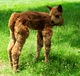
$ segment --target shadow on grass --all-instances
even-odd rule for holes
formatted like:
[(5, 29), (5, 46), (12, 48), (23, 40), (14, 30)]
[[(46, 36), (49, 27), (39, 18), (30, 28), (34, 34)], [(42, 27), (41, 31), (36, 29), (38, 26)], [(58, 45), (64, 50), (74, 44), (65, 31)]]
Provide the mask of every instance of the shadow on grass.
[[(61, 44), (66, 42), (66, 43), (69, 43), (71, 47), (76, 47), (76, 48), (80, 48), (80, 30), (79, 29), (74, 29), (72, 32), (70, 32), (67, 34), (67, 31), (66, 34), (61, 34), (59, 33), (59, 35), (58, 36), (60, 36), (60, 38), (59, 38), (60, 40), (58, 40), (57, 44)], [(76, 26), (78, 28), (78, 27)], [(66, 28), (65, 28), (66, 29)], [(61, 39), (60, 38), (61, 38)]]
[(78, 58), (76, 58), (78, 57), (74, 54), (66, 56), (65, 56), (58, 54), (54, 54), (51, 56), (50, 57), (50, 61), (47, 63), (46, 63), (43, 61), (44, 59), (42, 55), (39, 60), (40, 61), (36, 61), (34, 58), (34, 55), (32, 54), (27, 55), (29, 56), (23, 57), (23, 59), (20, 59), (23, 61), (19, 64), (21, 64), (20, 67), (20, 69), (21, 71), (26, 69), (29, 73), (33, 75), (33, 76), (37, 74), (37, 76), (39, 75), (46, 76), (53, 76), (54, 75), (55, 76), (59, 74), (62, 74), (64, 71), (65, 74), (63, 75), (67, 74), (67, 75), (71, 74), (72, 75), (73, 74), (74, 76), (76, 72), (76, 74), (79, 72), (80, 68), (79, 69), (80, 65), (80, 64), (78, 60), (80, 59)]

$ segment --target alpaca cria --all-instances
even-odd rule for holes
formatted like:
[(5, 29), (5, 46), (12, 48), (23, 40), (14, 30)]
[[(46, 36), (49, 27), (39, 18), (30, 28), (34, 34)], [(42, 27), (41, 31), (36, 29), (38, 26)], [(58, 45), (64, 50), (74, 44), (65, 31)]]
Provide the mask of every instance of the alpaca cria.
[(63, 24), (62, 11), (62, 7), (60, 4), (59, 6), (51, 8), (52, 7), (47, 6), (47, 7), (50, 11), (49, 14), (44, 12), (31, 12), (33, 11), (28, 12), (14, 13), (12, 14), (9, 20), (9, 22), (8, 26), (10, 30), (10, 34), (11, 38), (8, 48), (10, 61), (12, 68), (13, 66), (14, 71), (17, 71), (18, 67), (19, 56), (20, 56), (22, 48), (25, 42), (29, 35), (29, 29), (37, 30), (38, 34), (37, 32), (37, 44), (36, 57), (37, 61), (39, 58), (41, 49), (44, 45), (45, 53), (45, 62), (48, 62), (49, 58), (49, 54), (51, 45), (51, 39), (53, 31), (51, 30), (53, 30), (52, 27), (55, 26), (61, 26)]

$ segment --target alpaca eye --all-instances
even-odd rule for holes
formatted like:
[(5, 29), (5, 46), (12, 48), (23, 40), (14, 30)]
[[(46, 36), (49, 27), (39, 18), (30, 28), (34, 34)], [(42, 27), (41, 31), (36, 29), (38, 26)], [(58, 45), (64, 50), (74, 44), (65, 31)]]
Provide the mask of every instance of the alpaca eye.
[(59, 15), (54, 16), (57, 18), (59, 18)]

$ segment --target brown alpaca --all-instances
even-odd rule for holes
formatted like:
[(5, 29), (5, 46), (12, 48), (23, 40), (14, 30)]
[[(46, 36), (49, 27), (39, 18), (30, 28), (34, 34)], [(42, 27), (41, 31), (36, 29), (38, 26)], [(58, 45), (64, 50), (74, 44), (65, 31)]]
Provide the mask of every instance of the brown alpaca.
[(8, 48), (10, 61), (11, 65), (12, 66), (14, 71), (17, 71), (18, 67), (18, 63), (20, 54), (23, 46), (26, 40), (27, 37), (28, 39), (29, 33), (29, 29), (37, 30), (38, 34), (37, 32), (37, 48), (36, 55), (36, 59), (39, 59), (41, 49), (44, 45), (45, 53), (45, 62), (48, 62), (49, 58), (49, 54), (51, 45), (51, 39), (53, 31), (51, 30), (53, 30), (52, 27), (56, 25), (61, 25), (63, 24), (62, 11), (62, 7), (60, 4), (59, 6), (52, 8), (48, 6), (47, 7), (50, 11), (50, 13), (49, 14), (44, 12), (30, 12), (14, 13), (12, 14), (9, 20), (9, 22), (8, 26), (10, 30), (10, 34), (11, 38)]

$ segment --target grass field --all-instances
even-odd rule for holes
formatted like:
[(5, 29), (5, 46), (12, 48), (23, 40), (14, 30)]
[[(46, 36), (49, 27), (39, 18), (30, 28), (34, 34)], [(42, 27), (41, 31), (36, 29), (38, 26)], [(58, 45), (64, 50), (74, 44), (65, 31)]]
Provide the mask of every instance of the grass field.
[[(72, 0), (74, 1), (66, 0), (32, 0), (10, 0), (4, 1), (6, 0), (0, 0), (0, 76), (80, 76), (80, 0)], [(8, 21), (11, 14), (11, 13), (15, 12), (19, 12), (26, 11), (30, 10), (39, 12), (40, 11), (48, 12), (48, 9), (44, 6), (48, 5), (52, 6), (59, 5), (60, 3), (63, 7), (63, 11), (64, 22), (63, 26), (59, 27), (54, 27), (53, 30), (52, 45), (50, 53), (50, 60), (48, 64), (46, 64), (43, 62), (44, 58), (44, 49), (42, 49), (41, 54), (40, 60), (38, 61), (39, 62), (35, 61), (36, 43), (36, 31), (30, 30), (30, 35), (28, 39), (27, 39), (22, 51), (20, 58), (19, 66), (20, 72), (15, 74), (11, 68), (9, 62), (8, 56), (8, 52), (7, 49), (10, 38), (8, 26)]]

